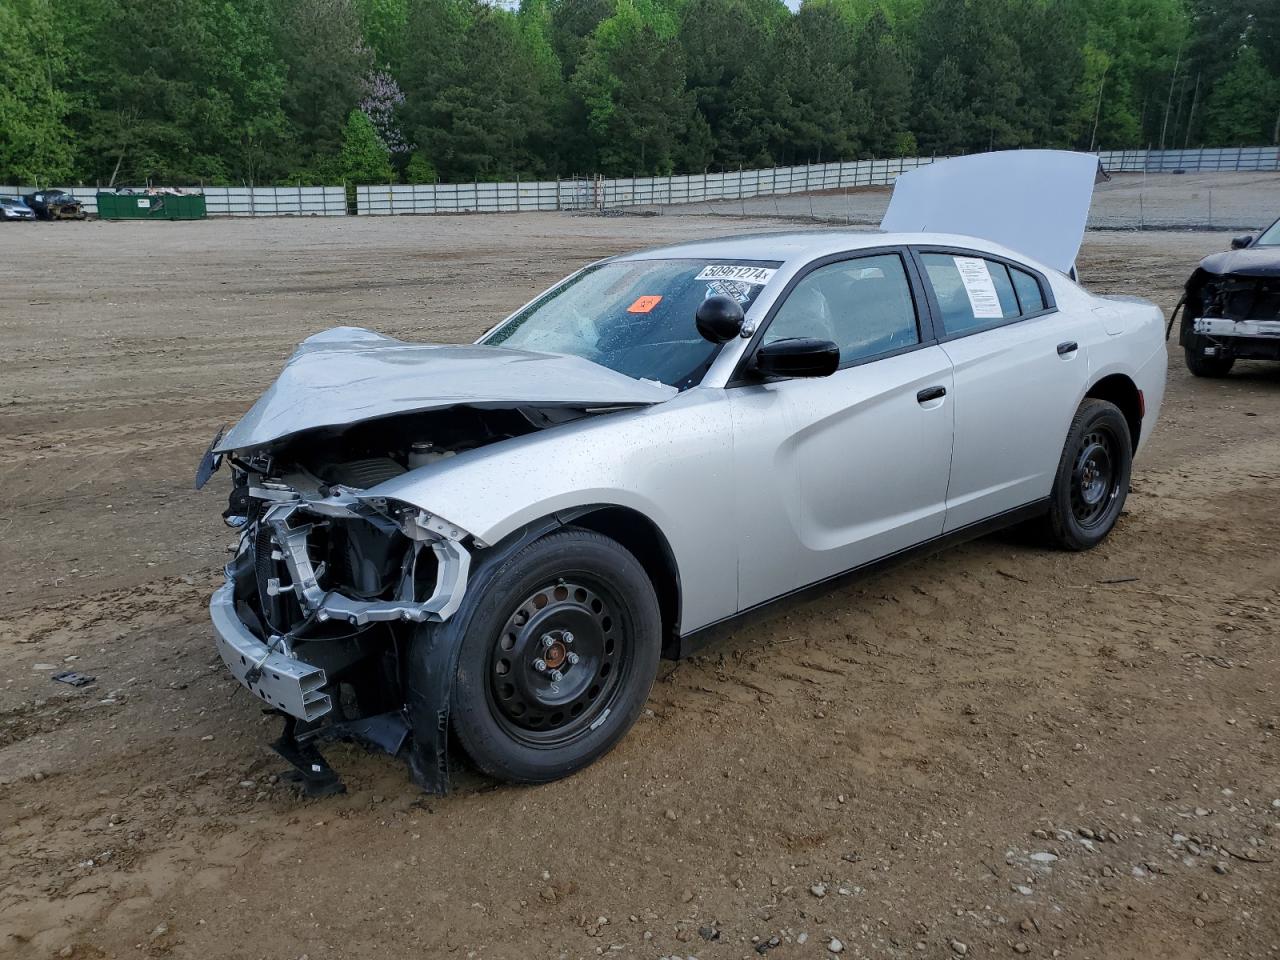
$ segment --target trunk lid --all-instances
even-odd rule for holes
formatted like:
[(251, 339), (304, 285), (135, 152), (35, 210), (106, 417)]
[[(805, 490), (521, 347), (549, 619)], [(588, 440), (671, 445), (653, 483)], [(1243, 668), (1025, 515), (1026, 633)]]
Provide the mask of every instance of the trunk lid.
[(1072, 269), (1083, 238), (1095, 182), (1104, 177), (1096, 155), (1068, 151), (1020, 150), (986, 153), (943, 160), (900, 175), (880, 228), (888, 232), (923, 232), (961, 234), (995, 242), (1066, 273)]

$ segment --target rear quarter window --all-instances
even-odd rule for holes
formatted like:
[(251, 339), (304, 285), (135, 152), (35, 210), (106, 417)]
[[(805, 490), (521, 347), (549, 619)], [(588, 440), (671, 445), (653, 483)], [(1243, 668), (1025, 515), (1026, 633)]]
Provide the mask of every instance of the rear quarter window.
[(1009, 268), (1022, 313), (1027, 314), (1038, 312), (1045, 309), (1044, 295), (1039, 282), (1035, 277), (1025, 271), (1014, 268)]

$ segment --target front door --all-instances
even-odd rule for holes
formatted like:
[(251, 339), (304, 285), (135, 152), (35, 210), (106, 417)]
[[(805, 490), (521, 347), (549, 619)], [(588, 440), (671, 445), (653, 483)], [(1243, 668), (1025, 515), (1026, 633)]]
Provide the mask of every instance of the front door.
[(741, 610), (888, 555), (942, 534), (952, 444), (951, 361), (922, 326), (906, 257), (899, 249), (822, 264), (801, 277), (768, 322), (760, 343), (807, 336), (836, 342), (841, 352), (841, 367), (830, 377), (744, 384), (729, 387), (735, 446), (737, 519), (740, 531), (739, 606)]

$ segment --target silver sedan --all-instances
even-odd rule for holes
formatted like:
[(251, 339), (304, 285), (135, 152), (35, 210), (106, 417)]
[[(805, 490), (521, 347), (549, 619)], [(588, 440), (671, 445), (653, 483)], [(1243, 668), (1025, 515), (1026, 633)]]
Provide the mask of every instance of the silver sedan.
[(287, 721), (280, 748), (317, 792), (339, 787), (315, 746), (326, 736), (358, 736), (407, 757), (417, 782), (436, 791), (448, 785), (448, 731), (480, 770), (509, 781), (542, 782), (568, 775), (610, 750), (639, 717), (662, 657), (681, 657), (742, 615), (842, 577), (1015, 523), (1033, 524), (1049, 546), (1084, 551), (1108, 536), (1123, 509), (1134, 455), (1154, 430), (1166, 379), (1163, 316), (1148, 302), (1090, 295), (1060, 269), (977, 237), (924, 233), (849, 233), (826, 231), (718, 239), (632, 254), (586, 266), (467, 346), (409, 344), (354, 327), (328, 331), (303, 342), (277, 381), (234, 428), (211, 444), (199, 481), (226, 459), (233, 479), (226, 521), (240, 532), (236, 554), (211, 605), (219, 650), (234, 676)]

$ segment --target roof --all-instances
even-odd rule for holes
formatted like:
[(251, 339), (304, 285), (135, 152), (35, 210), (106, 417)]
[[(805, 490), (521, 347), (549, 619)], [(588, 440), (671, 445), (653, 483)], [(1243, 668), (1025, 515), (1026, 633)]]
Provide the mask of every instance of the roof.
[(887, 232), (823, 230), (760, 234), (681, 244), (635, 254), (622, 259), (676, 258), (680, 257), (783, 261), (788, 266), (836, 253), (881, 245), (930, 244), (958, 246), (997, 253), (1064, 272), (1071, 270), (1083, 239), (1095, 180), (1101, 175), (1097, 155), (1056, 150), (1020, 150), (992, 152), (942, 160), (899, 175), (881, 227)]
[(965, 248), (994, 253), (1036, 264), (1033, 260), (990, 241), (967, 235), (935, 233), (896, 233), (867, 230), (859, 231), (828, 229), (820, 230), (744, 234), (701, 240), (639, 251), (614, 258), (621, 261), (650, 259), (745, 260), (778, 261), (786, 265), (796, 265), (827, 256), (861, 249), (906, 245), (933, 245)]

